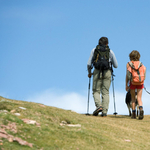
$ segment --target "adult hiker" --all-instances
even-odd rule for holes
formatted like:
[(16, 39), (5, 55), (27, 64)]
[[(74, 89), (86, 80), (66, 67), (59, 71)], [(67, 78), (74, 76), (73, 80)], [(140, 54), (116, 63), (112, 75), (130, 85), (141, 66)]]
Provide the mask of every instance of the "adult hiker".
[[(111, 70), (112, 64), (115, 69), (116, 67), (117, 69), (118, 65), (115, 55), (113, 51), (109, 49), (108, 42), (108, 38), (106, 37), (101, 37), (97, 46), (92, 50), (87, 64), (88, 72), (88, 76), (90, 79), (92, 75), (91, 71), (92, 67), (92, 65), (94, 66), (93, 79), (93, 88), (92, 86), (94, 100), (95, 102), (96, 109), (93, 113), (94, 116), (97, 116), (99, 112), (102, 112), (101, 116), (104, 117), (108, 116), (107, 115), (109, 104), (109, 90), (111, 82)], [(101, 99), (100, 97), (101, 94)]]
[(139, 119), (143, 119), (144, 117), (144, 113), (142, 99), (142, 93), (144, 86), (144, 82), (146, 75), (146, 67), (139, 61), (140, 59), (140, 53), (136, 50), (134, 50), (129, 54), (130, 62), (127, 63), (126, 68), (127, 68), (126, 75), (126, 91), (128, 91), (130, 89), (132, 104), (132, 113), (131, 117), (132, 119), (136, 119), (135, 101), (135, 91), (137, 91), (137, 99), (139, 107), (140, 112), (139, 117)]

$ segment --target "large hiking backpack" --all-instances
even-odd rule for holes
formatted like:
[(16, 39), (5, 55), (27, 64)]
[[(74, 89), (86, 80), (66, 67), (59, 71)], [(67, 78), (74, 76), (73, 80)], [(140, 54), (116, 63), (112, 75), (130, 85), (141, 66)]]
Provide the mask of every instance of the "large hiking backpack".
[(144, 84), (145, 77), (146, 67), (139, 61), (131, 61), (127, 63), (129, 64), (129, 66), (127, 70), (128, 70), (130, 78), (131, 83), (134, 85), (140, 85)]
[(104, 45), (97, 45), (95, 50), (94, 53), (93, 59), (92, 61), (93, 65), (96, 69), (100, 71), (99, 74), (99, 79), (100, 77), (100, 72), (102, 72), (102, 76), (104, 76), (104, 70), (106, 70), (110, 69), (109, 60), (109, 54), (110, 50), (108, 46)]

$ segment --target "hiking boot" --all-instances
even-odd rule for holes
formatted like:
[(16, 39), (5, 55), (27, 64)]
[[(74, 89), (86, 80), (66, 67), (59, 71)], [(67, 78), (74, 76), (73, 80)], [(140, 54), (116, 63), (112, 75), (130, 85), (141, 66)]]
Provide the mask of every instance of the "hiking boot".
[(145, 111), (141, 110), (140, 109), (139, 120), (142, 120), (144, 117), (144, 112)]
[(136, 112), (132, 112), (132, 116), (131, 117), (132, 119), (136, 119)]
[(97, 108), (93, 113), (94, 116), (98, 116), (98, 113), (102, 111), (102, 106), (101, 106)]
[(107, 114), (106, 113), (102, 113), (101, 116), (103, 117), (107, 117)]

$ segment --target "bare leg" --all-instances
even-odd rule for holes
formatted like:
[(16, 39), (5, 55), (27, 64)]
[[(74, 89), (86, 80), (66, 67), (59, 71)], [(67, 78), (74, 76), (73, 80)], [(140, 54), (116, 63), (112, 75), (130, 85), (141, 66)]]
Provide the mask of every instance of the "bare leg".
[(134, 119), (136, 119), (136, 115), (135, 104), (135, 90), (131, 89), (130, 90), (132, 103), (132, 114), (131, 118)]
[(143, 106), (142, 102), (142, 98), (141, 100), (142, 94), (142, 89), (137, 89), (137, 99), (139, 106), (140, 113), (139, 114), (139, 118), (140, 120), (144, 118), (144, 113), (143, 108), (142, 104)]
[(132, 106), (132, 110), (135, 110), (135, 90), (134, 89), (130, 89), (131, 96)]
[[(143, 106), (142, 101), (142, 89), (137, 89), (137, 98), (138, 104), (139, 106)], [(140, 110), (142, 109), (141, 107)]]

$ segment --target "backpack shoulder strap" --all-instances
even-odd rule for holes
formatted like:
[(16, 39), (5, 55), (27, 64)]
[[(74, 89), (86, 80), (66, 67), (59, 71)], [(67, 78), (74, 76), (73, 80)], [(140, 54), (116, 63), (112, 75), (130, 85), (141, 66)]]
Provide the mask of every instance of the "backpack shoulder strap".
[(106, 49), (105, 47), (106, 51), (110, 52), (110, 50), (109, 46), (106, 46)]
[(143, 65), (142, 62), (140, 62), (138, 68), (138, 69)]
[(137, 70), (143, 65), (141, 61), (140, 64), (139, 62), (138, 69), (135, 69), (135, 68), (132, 62), (131, 61), (127, 63), (129, 64), (129, 65), (132, 69)]
[(130, 62), (132, 61), (128, 62), (129, 66), (134, 69), (135, 69), (135, 68), (132, 62)]
[(95, 54), (100, 53), (100, 45), (97, 45), (95, 49), (95, 53), (94, 51)]

